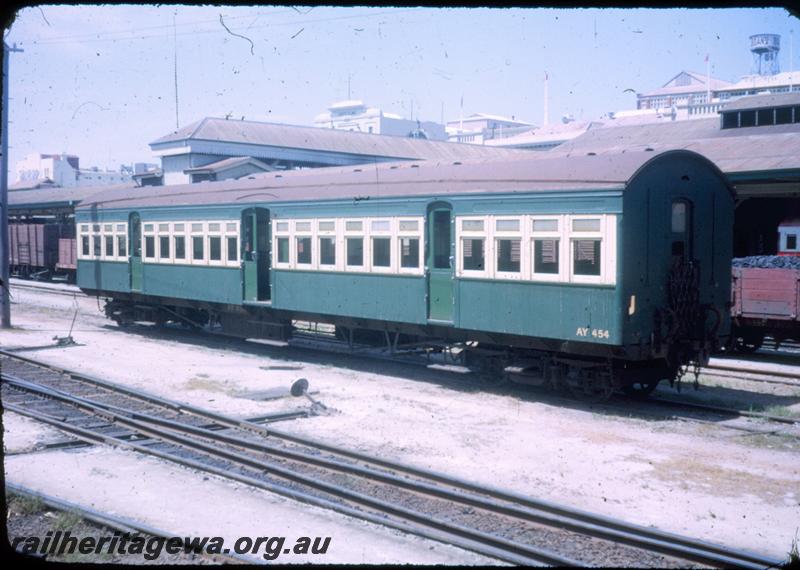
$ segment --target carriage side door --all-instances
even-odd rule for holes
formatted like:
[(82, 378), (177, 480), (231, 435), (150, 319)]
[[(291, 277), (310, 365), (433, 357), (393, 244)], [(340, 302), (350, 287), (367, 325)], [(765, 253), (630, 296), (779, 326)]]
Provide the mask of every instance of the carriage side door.
[(453, 232), (452, 215), (452, 209), (449, 204), (439, 203), (429, 207), (428, 213), (426, 273), (427, 277), (428, 315), (428, 320), (452, 323), (454, 310), (454, 259), (452, 253)]
[(142, 254), (141, 221), (138, 213), (134, 212), (129, 215), (129, 254), (130, 290), (138, 292), (142, 291)]
[(250, 208), (242, 213), (242, 265), (243, 299), (247, 301), (265, 301), (270, 299), (270, 236), (269, 211), (262, 208)]

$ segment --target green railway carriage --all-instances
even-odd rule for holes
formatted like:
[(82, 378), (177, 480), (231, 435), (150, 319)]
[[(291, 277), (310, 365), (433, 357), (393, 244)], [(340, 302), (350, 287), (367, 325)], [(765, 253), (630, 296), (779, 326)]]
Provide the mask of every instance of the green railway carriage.
[(107, 313), (117, 321), (182, 319), (201, 324), (220, 323), (228, 332), (247, 337), (286, 338), (293, 320), (331, 322), (343, 331), (369, 330), (468, 343), (504, 355), (503, 364), (523, 360), (543, 382), (562, 383), (583, 392), (607, 394), (615, 387), (650, 391), (661, 378), (674, 378), (683, 363), (706, 359), (728, 336), (733, 194), (723, 175), (704, 157), (684, 150), (663, 153), (633, 152), (614, 156), (544, 157), (445, 164), (403, 163), (271, 173), (236, 181), (108, 191), (84, 201), (75, 214), (78, 228), (78, 285), (88, 293), (108, 297)]

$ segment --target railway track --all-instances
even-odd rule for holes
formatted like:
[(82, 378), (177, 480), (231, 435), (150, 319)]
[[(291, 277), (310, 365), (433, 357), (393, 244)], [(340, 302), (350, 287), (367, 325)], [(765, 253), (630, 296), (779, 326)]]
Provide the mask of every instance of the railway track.
[(778, 560), (621, 521), (363, 454), (126, 388), (101, 380), (15, 356), (3, 355), (3, 401), (6, 409), (31, 417), (91, 443), (106, 443), (179, 463), (338, 512), (450, 544), (513, 564), (558, 565), (587, 565), (684, 566), (686, 561), (726, 568), (762, 568), (780, 564)]

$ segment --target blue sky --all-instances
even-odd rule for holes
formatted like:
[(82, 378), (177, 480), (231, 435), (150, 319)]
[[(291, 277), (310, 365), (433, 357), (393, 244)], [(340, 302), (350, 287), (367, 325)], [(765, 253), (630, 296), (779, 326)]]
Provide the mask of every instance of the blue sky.
[(154, 162), (148, 143), (176, 129), (175, 58), (177, 54), (178, 119), (181, 126), (210, 115), (308, 125), (334, 101), (350, 96), (387, 111), (424, 120), (457, 120), (462, 96), (465, 116), (474, 112), (499, 113), (541, 125), (543, 109), (543, 76), (549, 73), (550, 121), (570, 112), (577, 118), (594, 119), (607, 112), (635, 108), (635, 92), (657, 88), (683, 69), (705, 73), (705, 56), (709, 54), (712, 75), (732, 82), (750, 72), (749, 36), (760, 32), (781, 34), (780, 69), (790, 70), (790, 44), (794, 44), (794, 69), (798, 69), (800, 30), (798, 20), (782, 9), (629, 9), (367, 8), (260, 6), (170, 6), (123, 5), (47, 6), (24, 8), (5, 32), (5, 41), (25, 50), (11, 55), (9, 130), (11, 182), (16, 161), (31, 152), (65, 152), (80, 155), (82, 166), (118, 167), (121, 163)]

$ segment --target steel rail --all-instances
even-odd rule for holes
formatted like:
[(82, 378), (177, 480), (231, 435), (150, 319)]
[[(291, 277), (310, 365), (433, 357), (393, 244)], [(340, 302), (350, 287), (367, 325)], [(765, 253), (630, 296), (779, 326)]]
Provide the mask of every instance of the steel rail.
[[(726, 567), (760, 568), (760, 566), (742, 566), (739, 560), (673, 544), (578, 521), (572, 521), (557, 517), (534, 512), (511, 505), (506, 505), (423, 483), (406, 480), (400, 477), (368, 469), (281, 449), (236, 437), (181, 423), (92, 401), (49, 388), (42, 390), (37, 386), (23, 380), (6, 377), (13, 386), (60, 399), (65, 402), (78, 404), (90, 411), (107, 410), (113, 413), (110, 419), (144, 434), (150, 426), (155, 425), (169, 429), (174, 432), (185, 433), (211, 440), (264, 453), (275, 454), (304, 463), (309, 463), (333, 470), (346, 472), (425, 494), (523, 520), (584, 534), (697, 562), (722, 565)], [(272, 472), (282, 477), (309, 485), (308, 479), (301, 479), (280, 467), (273, 466)], [(134, 421), (118, 418), (120, 412)]]
[(88, 296), (80, 290), (72, 290), (53, 287), (44, 287), (26, 283), (25, 284), (16, 282), (12, 282), (10, 288), (12, 292), (16, 290), (22, 290), (49, 293), (57, 295), (62, 295), (72, 297), (77, 296), (89, 298)]
[[(402, 521), (394, 521), (381, 516), (248, 476), (218, 468), (196, 460), (177, 456), (113, 436), (99, 434), (12, 404), (7, 404), (6, 409), (32, 418), (82, 438), (133, 450), (233, 480), (287, 497), (371, 522), (469, 550), (479, 554), (515, 564), (527, 565), (582, 566), (580, 562), (542, 549), (538, 549), (445, 521), (354, 492), (314, 480), (308, 477), (291, 474), (295, 480), (351, 502), (361, 504), (385, 514), (398, 518)], [(142, 424), (137, 432), (218, 458), (225, 459), (261, 471), (274, 472), (276, 467), (249, 457), (176, 435), (162, 432)], [(120, 419), (119, 423), (137, 425), (137, 421)]]
[[(732, 364), (726, 364), (714, 363), (716, 364), (704, 366), (699, 370), (702, 375), (704, 370), (717, 371), (733, 372), (743, 374), (754, 374), (768, 376), (773, 376), (783, 378), (788, 378), (795, 381), (793, 385), (800, 385), (800, 373), (784, 370), (773, 370), (762, 368), (739, 367)], [(758, 382), (761, 379), (755, 378), (747, 378)]]
[(680, 401), (667, 398), (649, 398), (643, 402), (651, 402), (654, 404), (665, 404), (680, 407), (685, 407), (715, 412), (729, 415), (758, 418), (764, 419), (775, 422), (793, 425), (800, 424), (800, 417), (794, 417), (778, 416), (764, 413), (725, 407), (695, 402)]
[[(513, 502), (518, 505), (585, 522), (636, 535), (644, 539), (671, 542), (684, 548), (702, 550), (721, 556), (729, 556), (753, 563), (759, 567), (766, 567), (778, 561), (748, 551), (736, 550), (727, 547), (625, 522), (617, 519), (594, 514), (490, 487), (480, 485), (454, 477), (404, 464), (380, 459), (326, 444), (312, 439), (285, 433), (275, 429), (251, 424), (246, 421), (226, 417), (189, 406), (181, 405), (181, 409), (189, 413), (197, 413), (214, 422), (233, 427), (240, 427), (269, 436), (273, 436), (302, 445), (309, 446), (352, 459), (417, 476), (502, 500)], [(108, 382), (94, 379), (94, 381), (108, 386)], [(148, 400), (158, 399), (149, 396)], [(21, 359), (32, 361), (22, 356)], [(16, 359), (18, 355), (10, 355)]]
[[(672, 556), (703, 563), (718, 564), (728, 567), (739, 567), (762, 568), (758, 563), (751, 566), (741, 566), (741, 560), (675, 544), (662, 540), (656, 540), (596, 525), (535, 512), (512, 505), (506, 505), (447, 489), (358, 466), (313, 456), (237, 437), (210, 431), (206, 428), (192, 426), (130, 410), (127, 414), (133, 419), (146, 424), (154, 424), (181, 433), (185, 433), (223, 443), (285, 458), (363, 477), (439, 498), (448, 500), (519, 519), (588, 535)], [(142, 426), (139, 422), (131, 424), (141, 431)], [(100, 404), (100, 408), (106, 408), (106, 404)]]

